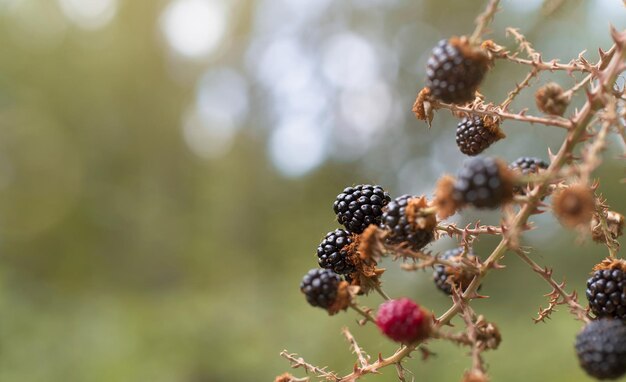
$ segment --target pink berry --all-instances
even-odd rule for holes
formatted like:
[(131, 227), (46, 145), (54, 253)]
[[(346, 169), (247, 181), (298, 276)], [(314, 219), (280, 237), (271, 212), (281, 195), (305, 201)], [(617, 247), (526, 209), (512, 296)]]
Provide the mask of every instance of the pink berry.
[(380, 305), (376, 319), (376, 323), (380, 330), (388, 337), (397, 342), (408, 344), (427, 337), (430, 331), (431, 317), (429, 313), (421, 309), (419, 305), (407, 298), (388, 301)]

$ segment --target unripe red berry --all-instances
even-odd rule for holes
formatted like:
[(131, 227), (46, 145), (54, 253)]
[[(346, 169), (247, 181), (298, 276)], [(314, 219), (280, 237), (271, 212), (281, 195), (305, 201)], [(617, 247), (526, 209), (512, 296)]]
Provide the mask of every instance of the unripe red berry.
[(410, 299), (405, 298), (387, 301), (380, 306), (376, 318), (376, 323), (380, 330), (388, 337), (397, 342), (408, 344), (429, 336), (431, 327), (432, 319), (431, 315)]

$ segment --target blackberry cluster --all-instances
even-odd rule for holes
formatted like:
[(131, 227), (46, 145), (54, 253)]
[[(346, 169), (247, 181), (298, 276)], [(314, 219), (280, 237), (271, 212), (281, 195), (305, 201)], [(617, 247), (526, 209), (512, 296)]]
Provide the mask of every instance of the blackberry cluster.
[(328, 269), (332, 269), (335, 273), (347, 275), (355, 271), (354, 266), (349, 258), (348, 247), (352, 242), (352, 234), (345, 230), (341, 229), (337, 229), (328, 233), (317, 248), (317, 254), (320, 267)]
[(397, 244), (405, 242), (409, 243), (412, 249), (417, 250), (421, 249), (433, 240), (435, 232), (431, 229), (415, 229), (410, 223), (406, 214), (406, 209), (409, 202), (414, 197), (410, 195), (404, 195), (395, 199), (389, 203), (384, 212), (382, 218), (382, 226), (389, 231), (388, 241), (392, 244)]
[(335, 302), (337, 295), (339, 283), (342, 281), (339, 276), (331, 270), (325, 269), (312, 269), (304, 276), (300, 285), (300, 289), (305, 295), (306, 299), (311, 306), (327, 309)]
[(390, 199), (388, 193), (384, 191), (382, 187), (377, 185), (357, 185), (357, 186), (345, 188), (342, 193), (338, 195), (333, 205), (334, 211), (340, 224), (344, 225), (347, 230), (353, 233), (361, 233), (371, 224), (379, 225), (381, 220), (382, 212), (383, 207), (389, 203)]
[(452, 197), (458, 205), (469, 204), (479, 208), (495, 208), (505, 202), (512, 197), (512, 185), (510, 181), (507, 177), (498, 161), (490, 157), (476, 157), (465, 162), (463, 167), (459, 173), (455, 182)]
[(626, 324), (620, 320), (603, 318), (588, 323), (578, 335), (576, 339), (575, 347), (580, 365), (589, 375), (599, 379), (617, 379), (626, 373)]
[(453, 38), (449, 40), (441, 40), (432, 51), (431, 56), (428, 61), (426, 70), (427, 78), (426, 86), (430, 88), (433, 97), (444, 102), (460, 104), (472, 101), (476, 90), (481, 82), (488, 69), (488, 56), (479, 49), (471, 47), (468, 42), (457, 38)]
[(598, 317), (608, 317), (626, 320), (626, 274), (620, 269), (606, 269), (595, 271), (591, 278), (588, 279), (587, 283), (586, 296), (592, 313)]
[(548, 164), (540, 158), (532, 157), (520, 157), (510, 164), (509, 168), (520, 172), (525, 175), (537, 173), (541, 169), (548, 169)]
[(484, 119), (479, 116), (473, 116), (471, 117), (466, 117), (458, 124), (456, 132), (456, 142), (461, 152), (467, 155), (472, 156), (478, 155), (495, 142), (505, 137), (496, 124), (486, 125)]
[[(469, 286), (475, 275), (461, 269), (455, 270), (440, 264), (439, 264), (434, 267), (433, 277), (437, 288), (446, 294), (451, 295), (452, 293), (452, 286), (448, 282), (449, 278), (458, 287), (463, 291)], [(462, 254), (464, 249), (463, 247), (456, 248), (447, 251), (440, 257), (443, 259), (448, 259), (453, 258)], [(475, 256), (471, 250), (468, 254), (468, 258), (472, 258)]]

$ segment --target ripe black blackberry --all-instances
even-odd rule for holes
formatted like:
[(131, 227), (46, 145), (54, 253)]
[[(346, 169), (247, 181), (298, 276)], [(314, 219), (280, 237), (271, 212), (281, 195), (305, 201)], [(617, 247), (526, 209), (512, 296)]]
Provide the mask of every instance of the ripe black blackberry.
[(382, 227), (389, 231), (387, 238), (388, 242), (392, 244), (408, 243), (413, 250), (418, 250), (422, 248), (432, 241), (434, 237), (434, 229), (436, 222), (434, 215), (430, 215), (429, 217), (425, 217), (420, 225), (412, 224), (409, 215), (410, 211), (408, 207), (411, 202), (418, 207), (426, 207), (426, 199), (422, 197), (416, 197), (409, 195), (403, 195), (391, 201), (385, 209), (382, 218)]
[(619, 259), (613, 260), (607, 259), (594, 267), (594, 272), (587, 282), (586, 296), (589, 302), (591, 312), (598, 317), (608, 317), (626, 320), (626, 261)]
[[(446, 294), (451, 295), (452, 293), (452, 287), (448, 281), (450, 278), (454, 283), (455, 285), (463, 291), (469, 286), (475, 275), (472, 273), (459, 268), (455, 269), (438, 263), (434, 268), (433, 276), (436, 287)], [(445, 259), (445, 260), (456, 257), (462, 254), (464, 250), (463, 246), (446, 251), (440, 258)], [(475, 257), (471, 248), (467, 256), (470, 260)]]
[(540, 158), (532, 157), (520, 157), (510, 164), (509, 168), (512, 170), (518, 171), (525, 175), (537, 173), (541, 169), (548, 169), (548, 164)]
[(456, 142), (461, 152), (467, 155), (472, 156), (478, 155), (495, 142), (505, 137), (497, 122), (493, 122), (491, 118), (486, 118), (478, 116), (465, 117), (458, 125), (456, 132)]
[(460, 171), (454, 183), (452, 197), (458, 205), (468, 204), (478, 208), (495, 208), (511, 199), (513, 194), (513, 186), (510, 172), (506, 166), (498, 160), (490, 157), (477, 157), (465, 161), (463, 167)]
[(341, 281), (339, 275), (328, 269), (319, 269), (311, 269), (303, 278), (300, 285), (300, 289), (305, 295), (306, 299), (311, 306), (327, 309), (334, 303), (337, 297), (339, 285)]
[(589, 322), (577, 336), (575, 346), (580, 365), (589, 375), (598, 379), (617, 379), (626, 373), (626, 324), (620, 320), (605, 318)]
[(441, 40), (432, 51), (432, 54), (427, 63), (427, 81), (426, 85), (431, 91), (433, 97), (444, 102), (460, 104), (472, 101), (476, 90), (481, 82), (489, 67), (489, 59), (485, 52), (478, 47), (471, 46), (466, 38), (452, 38), (448, 40)]
[(379, 225), (381, 220), (382, 212), (382, 208), (389, 203), (390, 199), (389, 195), (381, 186), (365, 184), (345, 188), (342, 193), (338, 195), (333, 205), (334, 211), (340, 224), (344, 225), (347, 230), (353, 233), (361, 233), (371, 224)]
[(349, 256), (348, 246), (353, 242), (352, 238), (352, 234), (345, 230), (341, 229), (337, 229), (328, 233), (327, 234), (320, 244), (317, 249), (318, 261), (321, 268), (331, 269), (336, 273), (346, 275), (355, 271), (354, 265), (350, 259)]
[[(541, 170), (548, 168), (548, 164), (540, 158), (532, 157), (521, 157), (512, 162), (508, 168), (523, 175), (534, 174), (538, 173)], [(513, 190), (515, 194), (525, 195), (525, 188), (516, 185)], [(528, 183), (526, 187), (532, 187), (532, 183)]]

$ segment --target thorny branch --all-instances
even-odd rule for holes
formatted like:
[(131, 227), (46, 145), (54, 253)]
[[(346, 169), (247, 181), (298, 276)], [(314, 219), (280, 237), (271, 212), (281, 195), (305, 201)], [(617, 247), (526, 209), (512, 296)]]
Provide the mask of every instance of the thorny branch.
[(290, 361), (292, 368), (303, 368), (307, 373), (310, 372), (317, 376), (325, 379), (331, 381), (340, 381), (341, 379), (333, 372), (329, 372), (325, 370), (327, 368), (320, 368), (311, 364), (307, 363), (302, 357), (297, 357), (297, 354), (289, 353), (284, 349), (279, 355)]
[(477, 42), (485, 31), (488, 26), (494, 18), (495, 14), (498, 10), (498, 5), (501, 0), (490, 0), (484, 12), (479, 15), (476, 20), (476, 27), (470, 38), (470, 41)]
[(460, 112), (468, 115), (491, 116), (497, 117), (502, 120), (512, 120), (534, 124), (538, 124), (566, 129), (571, 129), (571, 122), (564, 118), (556, 117), (542, 117), (527, 115), (525, 110), (515, 113), (506, 112), (491, 104), (484, 104), (481, 102), (477, 102), (469, 106), (462, 106), (453, 104), (449, 104), (437, 101), (432, 101), (431, 104), (434, 109), (447, 109), (453, 112)]
[(357, 358), (361, 367), (367, 367), (369, 363), (368, 361), (369, 357), (365, 352), (361, 349), (356, 340), (347, 327), (344, 327), (342, 330), (343, 335), (345, 336), (348, 342), (349, 342), (354, 353), (357, 354)]
[[(546, 295), (549, 299), (547, 308), (540, 309), (536, 322), (545, 321), (558, 305), (567, 305), (570, 311), (577, 319), (586, 322), (590, 319), (586, 310), (578, 303), (576, 292), (566, 293), (564, 282), (560, 283), (553, 279), (551, 269), (543, 268), (533, 261), (519, 244), (520, 235), (529, 228), (529, 218), (540, 212), (543, 196), (563, 179), (564, 174), (576, 174), (564, 170), (574, 168), (584, 183), (589, 182), (591, 173), (600, 163), (599, 157), (605, 148), (607, 136), (613, 127), (624, 137), (624, 108), (618, 113), (615, 98), (614, 84), (617, 76), (626, 69), (626, 32), (611, 31), (615, 44), (606, 52), (600, 50), (600, 60), (593, 65), (586, 61), (582, 55), (566, 64), (561, 64), (554, 60), (545, 63), (540, 55), (518, 30), (510, 28), (506, 31), (515, 38), (521, 51), (525, 52), (531, 59), (523, 59), (490, 41), (483, 44), (495, 57), (513, 62), (533, 66), (526, 78), (512, 90), (501, 105), (484, 104), (480, 98), (468, 106), (462, 106), (432, 101), (432, 109), (447, 109), (453, 112), (488, 116), (567, 129), (567, 135), (558, 151), (552, 156), (550, 166), (533, 180), (524, 197), (519, 199), (520, 207), (516, 213), (507, 213), (501, 227), (476, 225), (472, 227), (459, 228), (454, 224), (440, 224), (435, 228), (439, 233), (462, 239), (466, 245), (480, 235), (494, 235), (502, 238), (486, 260), (473, 262), (464, 257), (457, 262), (398, 246), (390, 249), (394, 257), (415, 260), (415, 264), (403, 264), (405, 269), (421, 269), (438, 264), (459, 268), (471, 269), (475, 273), (475, 277), (463, 292), (453, 289), (453, 305), (434, 321), (432, 338), (447, 340), (472, 347), (472, 371), (483, 374), (485, 370), (481, 354), (486, 348), (495, 348), (499, 342), (499, 334), (495, 345), (484, 342), (484, 332), (479, 332), (479, 326), (484, 330), (486, 324), (482, 317), (477, 317), (469, 304), (473, 299), (481, 297), (477, 292), (479, 286), (490, 271), (502, 268), (499, 262), (509, 250), (513, 252), (552, 287), (552, 291)], [(556, 70), (589, 73), (565, 93), (570, 98), (578, 90), (585, 88), (587, 100), (570, 118), (528, 116), (525, 112), (511, 113), (506, 111), (512, 101), (540, 71), (551, 71)], [(357, 361), (352, 372), (342, 377), (306, 362), (301, 358), (283, 351), (281, 355), (289, 360), (294, 368), (302, 368), (320, 378), (337, 382), (353, 381), (391, 365), (395, 366), (400, 381), (406, 381), (402, 362), (416, 349), (423, 345), (421, 341), (402, 346), (388, 357), (379, 356), (374, 362), (364, 353), (348, 330), (344, 329), (344, 334), (357, 356)], [(477, 20), (477, 27), (472, 36), (473, 40), (478, 41), (497, 10), (498, 0), (492, 0), (485, 11)], [(610, 244), (605, 213), (607, 208), (598, 200), (596, 207), (611, 256), (618, 250)], [(466, 329), (464, 333), (449, 333), (442, 330), (459, 313), (464, 320)], [(577, 145), (591, 137), (595, 140), (583, 150), (582, 166), (566, 166), (576, 159), (573, 154)], [(370, 311), (359, 308), (355, 303), (350, 306), (369, 321), (374, 321)], [(598, 116), (602, 124), (596, 135), (589, 134), (591, 124)], [(389, 298), (378, 285), (377, 290), (385, 299)]]
[(515, 252), (526, 264), (530, 266), (533, 271), (540, 275), (554, 290), (545, 296), (549, 296), (549, 306), (545, 309), (541, 309), (538, 318), (533, 320), (536, 322), (543, 322), (553, 312), (555, 307), (558, 305), (566, 304), (570, 307), (570, 311), (580, 320), (584, 322), (588, 322), (589, 318), (585, 309), (577, 301), (577, 292), (568, 293), (564, 290), (565, 282), (559, 283), (552, 278), (553, 270), (548, 268), (543, 268), (540, 266), (529, 257), (527, 252), (523, 249), (519, 248)]

